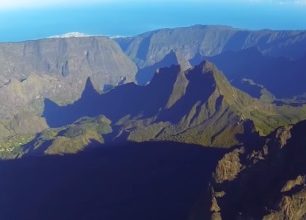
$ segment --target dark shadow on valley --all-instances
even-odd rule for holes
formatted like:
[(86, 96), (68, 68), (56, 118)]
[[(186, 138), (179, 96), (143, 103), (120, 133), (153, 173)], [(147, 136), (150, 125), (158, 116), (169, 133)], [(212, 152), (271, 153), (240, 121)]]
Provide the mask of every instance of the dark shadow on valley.
[[(223, 205), (225, 204), (222, 214), (222, 219), (237, 219), (237, 213), (239, 213), (239, 219), (262, 219), (267, 214), (266, 211), (276, 207), (271, 205), (281, 202), (282, 196), (281, 192), (284, 186), (290, 180), (295, 179), (297, 176), (306, 174), (305, 158), (306, 150), (305, 145), (301, 144), (306, 142), (305, 134), (306, 126), (305, 120), (295, 125), (291, 131), (292, 136), (282, 149), (279, 148), (278, 140), (272, 140), (269, 144), (269, 151), (271, 151), (264, 160), (259, 161), (246, 169), (241, 171), (237, 177), (232, 181), (220, 183), (218, 187), (222, 189), (226, 189), (226, 194), (222, 201)], [(283, 194), (290, 197), (304, 185), (297, 184), (291, 189)], [(246, 148), (247, 154), (251, 154), (254, 148)], [(248, 160), (242, 159), (241, 163), (246, 165)], [(272, 138), (277, 134), (273, 132), (270, 136)], [(261, 142), (262, 147), (266, 142)]]
[(256, 130), (254, 123), (250, 120), (245, 120), (243, 123), (244, 131), (242, 134), (238, 134), (237, 133), (236, 138), (240, 144), (239, 145), (249, 146), (247, 147), (250, 149), (252, 149), (257, 146), (262, 146), (264, 143), (264, 137), (260, 136), (259, 134)]
[[(305, 83), (306, 55), (298, 59), (294, 60), (284, 57), (273, 57), (265, 55), (256, 47), (252, 47), (238, 51), (228, 47), (225, 51), (218, 55), (210, 57), (204, 56), (198, 53), (189, 61), (193, 65), (197, 65), (205, 59), (214, 63), (225, 75), (228, 78), (232, 85), (238, 88), (254, 97), (259, 98), (261, 95), (261, 85), (278, 98), (288, 98), (305, 93)], [(242, 80), (245, 79), (250, 79), (256, 84), (250, 84)]]
[(58, 127), (72, 123), (78, 119), (85, 116), (93, 117), (103, 114), (114, 123), (125, 116), (134, 117), (146, 118), (158, 115), (157, 121), (168, 121), (174, 123), (178, 123), (181, 118), (189, 112), (192, 107), (198, 102), (206, 102), (209, 97), (215, 89), (215, 81), (212, 75), (201, 73), (201, 66), (196, 67), (191, 73), (185, 76), (189, 83), (183, 97), (175, 105), (170, 108), (166, 108), (167, 103), (172, 94), (174, 85), (180, 74), (185, 74), (180, 72), (180, 67), (174, 65), (168, 68), (162, 68), (159, 72), (155, 74), (151, 82), (146, 86), (141, 86), (131, 83), (119, 86), (107, 93), (99, 94), (93, 87), (90, 79), (88, 79), (81, 98), (72, 104), (65, 106), (60, 106), (48, 99), (45, 100), (45, 106), (43, 115), (46, 119), (49, 127)]
[(72, 219), (93, 220), (97, 219), (114, 220), (130, 219), (137, 220), (186, 220), (190, 213), (194, 204), (205, 191), (212, 172), (218, 160), (225, 151), (216, 149), (211, 149), (185, 144), (161, 142), (140, 143), (128, 143), (117, 145), (98, 145), (90, 146), (90, 150), (74, 155), (37, 157), (32, 156), (17, 160), (0, 162), (0, 185), (1, 189), (0, 204), (1, 209), (0, 219), (47, 220), (68, 220)]
[(129, 116), (131, 117), (136, 116), (149, 117), (157, 114), (159, 110), (165, 106), (172, 91), (173, 85), (180, 70), (180, 66), (170, 66), (172, 67), (162, 69), (154, 77), (150, 84), (146, 86), (139, 86), (133, 83), (126, 84), (119, 86), (105, 94), (99, 94), (94, 88), (89, 78), (88, 79), (81, 98), (72, 104), (65, 106), (60, 106), (48, 99), (45, 100), (45, 104), (43, 116), (46, 118), (47, 122), (50, 127), (58, 127), (72, 123), (78, 119), (85, 116), (92, 117), (103, 114), (114, 122), (115, 122), (125, 116)]
[[(193, 106), (195, 106), (199, 102), (199, 106), (207, 101), (214, 91), (216, 87), (216, 82), (214, 76), (211, 74), (203, 74), (201, 69), (204, 65), (205, 61), (201, 63), (203, 64), (197, 66), (193, 69), (185, 76), (188, 80), (188, 85), (185, 92), (183, 97), (176, 102), (171, 108), (165, 110), (160, 114), (158, 119), (162, 121), (169, 121), (173, 123), (177, 123), (185, 116), (189, 113)], [(200, 109), (197, 109), (196, 115), (200, 113)]]
[(153, 78), (156, 71), (161, 68), (169, 67), (173, 65), (177, 65), (179, 64), (177, 58), (177, 57), (174, 51), (172, 51), (164, 57), (161, 61), (153, 65), (145, 67), (145, 68), (139, 70), (136, 76), (136, 80), (140, 85), (144, 85), (151, 81), (152, 77)]
[(214, 63), (222, 70), (229, 80), (231, 80), (233, 85), (239, 88), (255, 97), (259, 95), (259, 88), (255, 84), (253, 89), (251, 85), (246, 88), (246, 84), (241, 81), (244, 78), (253, 80), (254, 82), (264, 86), (269, 91), (278, 98), (286, 98), (305, 93), (305, 85), (306, 77), (305, 79), (306, 56), (296, 60), (291, 60), (284, 57), (271, 57), (263, 55), (255, 46), (241, 51), (227, 51), (216, 56), (207, 59)]
[(206, 102), (215, 89), (216, 83), (213, 74), (203, 74), (201, 69), (205, 62), (194, 68), (189, 74), (184, 76), (189, 81), (185, 92), (184, 90), (182, 96), (172, 107), (167, 108), (167, 104), (170, 98), (175, 95), (173, 91), (176, 81), (180, 77), (179, 74), (184, 74), (178, 65), (174, 65), (168, 68), (162, 68), (159, 72), (155, 74), (149, 85), (142, 86), (132, 83), (121, 85), (104, 94), (99, 94), (94, 88), (89, 78), (88, 79), (81, 98), (72, 104), (64, 106), (60, 106), (48, 99), (45, 100), (45, 104), (43, 116), (46, 118), (47, 122), (50, 127), (58, 127), (70, 124), (83, 116), (94, 117), (102, 114), (111, 120), (114, 124), (122, 118), (127, 116), (131, 118), (147, 118), (157, 116), (155, 121), (167, 121), (173, 123), (178, 123), (192, 108), (198, 102), (202, 103)]

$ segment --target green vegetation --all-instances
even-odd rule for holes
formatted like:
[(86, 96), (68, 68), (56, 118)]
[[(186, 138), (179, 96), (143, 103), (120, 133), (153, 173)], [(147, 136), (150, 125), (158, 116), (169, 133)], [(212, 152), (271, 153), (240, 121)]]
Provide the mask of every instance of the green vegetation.
[(112, 129), (110, 125), (112, 122), (102, 115), (95, 118), (91, 118), (87, 117), (82, 118), (70, 125), (58, 128), (52, 128), (46, 129), (40, 133), (35, 137), (32, 135), (18, 135), (10, 137), (11, 138), (2, 139), (0, 143), (0, 159), (10, 159), (18, 157), (22, 157), (23, 155), (28, 153), (49, 154), (61, 154), (76, 153), (83, 150), (93, 141), (104, 143), (103, 135), (110, 133)]
[(34, 137), (35, 136), (29, 135), (18, 135), (3, 139), (0, 142), (0, 159), (10, 159), (22, 156), (23, 154), (23, 150), (22, 146), (25, 144), (30, 142)]
[[(266, 136), (277, 128), (284, 125), (293, 124), (306, 118), (306, 105), (297, 107), (287, 105), (277, 106), (268, 101), (253, 98), (247, 94), (231, 86), (225, 76), (211, 63), (204, 61), (201, 65), (185, 71), (176, 72), (176, 80), (167, 82), (163, 85), (173, 89), (166, 97), (162, 97), (165, 101), (154, 114), (144, 118), (146, 106), (138, 112), (132, 114), (122, 109), (121, 119), (113, 122), (116, 127), (115, 138), (138, 142), (151, 141), (171, 141), (195, 144), (211, 147), (221, 147), (228, 148), (241, 143), (239, 136), (256, 135)], [(10, 123), (0, 124), (0, 131), (11, 133), (10, 129), (12, 126), (14, 134), (10, 140), (6, 139), (3, 143), (6, 146), (2, 152), (3, 158), (20, 156), (27, 153), (46, 154), (61, 154), (76, 153), (83, 150), (92, 142), (104, 143), (104, 135), (112, 132), (111, 121), (102, 115), (94, 118), (84, 117), (67, 126), (56, 128), (44, 128), (44, 118), (25, 112), (22, 116), (15, 117)], [(148, 86), (144, 93), (154, 94), (158, 88)], [(34, 131), (39, 128), (35, 138), (28, 134), (21, 134), (25, 131)], [(134, 103), (124, 103), (129, 106)], [(150, 105), (149, 101), (143, 105)], [(124, 91), (129, 94), (128, 88)], [(202, 90), (200, 86), (207, 87)], [(167, 116), (162, 118), (163, 114)], [(173, 121), (169, 120), (173, 117)]]
[[(213, 79), (210, 83), (216, 87), (207, 100), (203, 100), (199, 99), (181, 119), (178, 123), (171, 123), (166, 121), (158, 122), (158, 115), (151, 118), (141, 119), (127, 119), (118, 124), (129, 133), (128, 140), (139, 142), (153, 140), (173, 141), (196, 144), (213, 147), (230, 147), (240, 143), (236, 136), (245, 134), (249, 132), (257, 133), (262, 136), (266, 136), (277, 128), (284, 125), (293, 124), (306, 118), (306, 106), (294, 107), (288, 105), (280, 106), (273, 105), (268, 99), (263, 101), (253, 98), (247, 94), (231, 86), (231, 85), (223, 75), (213, 64), (207, 62), (202, 65), (202, 74), (211, 74)], [(184, 74), (193, 74), (188, 71), (185, 73), (179, 73), (176, 80), (183, 82), (178, 88), (174, 85), (173, 91), (170, 97), (166, 109), (175, 108), (175, 103), (184, 98), (187, 89), (186, 85), (191, 86), (191, 82), (187, 83), (185, 78), (181, 76)], [(247, 122), (252, 122), (254, 127), (248, 127)]]
[(64, 127), (53, 129), (48, 129), (44, 131), (36, 138), (32, 141), (31, 145), (33, 145), (32, 151), (40, 152), (46, 154), (61, 154), (76, 153), (84, 149), (93, 141), (104, 143), (103, 135), (110, 133), (112, 130), (110, 124), (112, 123), (105, 116), (99, 116), (95, 118), (84, 117), (78, 120), (72, 124)]

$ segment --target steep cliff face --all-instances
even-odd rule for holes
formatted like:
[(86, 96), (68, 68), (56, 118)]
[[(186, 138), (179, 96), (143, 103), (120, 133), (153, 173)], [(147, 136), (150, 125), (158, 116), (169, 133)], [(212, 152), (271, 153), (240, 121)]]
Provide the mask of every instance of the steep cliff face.
[[(140, 142), (154, 140), (164, 140), (198, 144), (202, 145), (226, 147), (239, 143), (235, 136), (242, 133), (246, 129), (250, 129), (246, 132), (252, 132), (252, 125), (248, 128), (246, 128), (244, 119), (241, 119), (241, 115), (249, 111), (253, 111), (257, 102), (250, 97), (231, 87), (222, 74), (218, 71), (214, 65), (208, 62), (205, 62), (193, 68), (186, 70), (180, 66), (175, 66), (161, 69), (154, 77), (150, 84), (146, 86), (140, 86), (133, 84), (126, 84), (118, 87), (105, 94), (100, 95), (95, 92), (89, 81), (81, 99), (71, 105), (64, 107), (58, 106), (47, 100), (44, 115), (51, 127), (56, 127), (71, 123), (78, 118), (86, 115), (93, 116), (102, 114), (111, 119), (113, 123), (117, 125), (119, 130), (118, 135), (124, 135), (127, 140)], [(249, 106), (247, 111), (244, 106)], [(97, 107), (92, 108), (93, 104)]]
[[(47, 39), (15, 43), (0, 43), (0, 85), (7, 84), (11, 79), (24, 80), (32, 74), (46, 74), (74, 84), (78, 86), (78, 80), (83, 80), (83, 84), (79, 87), (83, 87), (87, 76), (92, 78), (96, 89), (101, 90), (105, 84), (110, 84), (115, 85), (124, 78), (129, 82), (134, 81), (136, 71), (136, 67), (132, 61), (124, 54), (115, 41), (105, 37), (85, 37), (81, 38), (61, 38)], [(82, 91), (78, 91), (77, 96)]]
[(213, 26), (195, 25), (197, 26), (169, 29), (163, 29), (128, 38), (120, 38), (116, 39), (126, 53), (136, 62), (139, 67), (143, 67), (152, 65), (162, 60), (169, 52), (174, 51), (181, 56), (188, 60), (195, 59), (199, 54), (203, 57), (214, 56), (225, 51), (236, 51), (252, 47), (257, 47), (264, 55), (279, 57), (286, 57), (294, 59), (304, 56), (306, 51), (300, 48), (305, 48), (306, 44), (306, 32), (298, 31), (273, 31), (267, 30), (253, 31), (237, 29), (225, 26)]
[[(244, 90), (256, 97), (256, 91), (254, 83), (261, 85), (278, 98), (288, 98), (305, 93), (306, 92), (304, 84), (306, 80), (306, 50), (304, 56), (297, 59), (287, 58), (283, 56), (275, 57), (265, 56), (263, 52), (257, 47), (255, 47), (237, 51), (227, 51), (213, 57), (210, 57), (209, 60), (216, 64), (221, 70), (225, 72), (227, 76), (235, 86)], [(253, 86), (249, 86), (248, 90), (246, 86), (243, 86), (243, 82), (245, 85), (246, 79), (251, 79), (253, 82)], [(263, 96), (260, 93), (260, 88), (258, 88), (259, 92), (258, 97)], [(275, 81), (277, 78), (277, 84)]]
[(108, 92), (100, 95), (93, 88), (89, 80), (81, 99), (68, 106), (60, 106), (47, 99), (45, 103), (44, 115), (50, 127), (58, 127), (72, 123), (79, 118), (85, 116), (93, 117), (102, 114), (109, 118), (117, 128), (115, 138), (140, 142), (154, 140), (172, 141), (218, 147), (230, 147), (243, 142), (255, 139), (259, 135), (266, 135), (279, 126), (305, 119), (306, 115), (306, 110), (305, 106), (295, 108), (291, 107), (279, 107), (269, 103), (264, 103), (252, 98), (248, 95), (233, 87), (224, 76), (212, 63), (205, 61), (200, 64), (187, 70), (183, 67), (178, 65), (160, 69), (154, 76), (152, 81), (146, 86), (140, 86), (132, 83), (119, 86)]
[(305, 219), (306, 215), (306, 184), (305, 180), (306, 172), (306, 165), (305, 161), (306, 151), (306, 140), (305, 136), (306, 126), (306, 122), (304, 121), (292, 126), (281, 127), (260, 142), (256, 143), (252, 146), (247, 146), (238, 148), (226, 154), (219, 162), (214, 174), (210, 190), (210, 219), (263, 219), (267, 220), (286, 219), (290, 220)]
[(133, 62), (126, 56), (116, 42), (106, 37), (84, 37), (82, 38), (65, 38), (47, 39), (15, 43), (0, 43), (0, 101), (2, 105), (0, 112), (0, 144), (4, 138), (5, 141), (16, 136), (28, 134), (34, 135), (47, 127), (45, 120), (40, 117), (44, 107), (43, 98), (48, 98), (61, 105), (71, 103), (78, 99), (84, 89), (87, 78), (91, 78), (94, 86), (97, 91), (102, 91), (105, 85), (115, 85), (134, 81), (137, 68)]
[[(286, 98), (306, 93), (306, 90), (303, 84), (305, 77), (306, 31), (279, 31), (265, 30), (253, 31), (233, 28), (225, 26), (209, 26), (198, 25), (189, 27), (156, 30), (133, 37), (123, 38), (116, 39), (125, 53), (135, 62), (140, 70), (137, 75), (141, 83), (143, 79), (149, 82), (152, 78), (154, 70), (170, 53), (175, 53), (180, 64), (184, 60), (188, 61), (193, 65), (197, 65), (205, 59), (209, 60), (216, 64), (226, 75), (229, 80), (233, 82), (236, 87), (250, 94), (254, 97), (260, 97), (262, 88), (256, 88), (256, 84), (261, 85), (278, 98)], [(245, 85), (244, 79), (252, 79), (254, 85)], [(278, 83), (273, 83), (277, 77)], [(172, 61), (168, 59), (168, 65)], [(173, 60), (171, 64), (176, 64)], [(263, 96), (266, 96), (266, 90)]]

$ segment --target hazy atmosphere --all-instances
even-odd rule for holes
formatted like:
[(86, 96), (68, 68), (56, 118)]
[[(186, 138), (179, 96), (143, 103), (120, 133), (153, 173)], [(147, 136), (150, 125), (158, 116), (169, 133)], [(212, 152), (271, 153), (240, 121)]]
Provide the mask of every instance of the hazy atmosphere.
[(53, 1), (24, 0), (20, 1), (15, 0), (11, 1), (2, 0), (0, 3), (0, 41), (19, 41), (31, 39), (36, 39), (71, 32), (81, 32), (92, 35), (129, 36), (160, 28), (186, 26), (197, 24), (227, 25), (239, 28), (256, 29), (304, 29), (306, 26), (306, 1), (290, 1), (272, 0), (268, 1), (258, 0), (242, 0), (230, 1), (220, 0), (216, 1), (208, 0), (191, 0), (193, 1), (181, 0), (177, 1), (171, 0), (162, 1), (158, 0), (143, 1), (139, 0), (132, 0), (128, 1), (120, 0), (96, 0), (82, 1), (84, 0), (72, 1), (68, 0), (62, 1), (57, 0)]

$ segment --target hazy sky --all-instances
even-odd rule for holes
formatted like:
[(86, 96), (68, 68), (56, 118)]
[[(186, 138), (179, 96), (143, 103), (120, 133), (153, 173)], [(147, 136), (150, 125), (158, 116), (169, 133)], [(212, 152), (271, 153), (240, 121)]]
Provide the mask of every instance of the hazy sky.
[(220, 24), (251, 29), (306, 29), (306, 0), (0, 0), (0, 41), (16, 41), (41, 38), (53, 35), (61, 34), (69, 32), (83, 32), (89, 34), (112, 35), (133, 35), (154, 29), (166, 27), (187, 26), (195, 24)]

